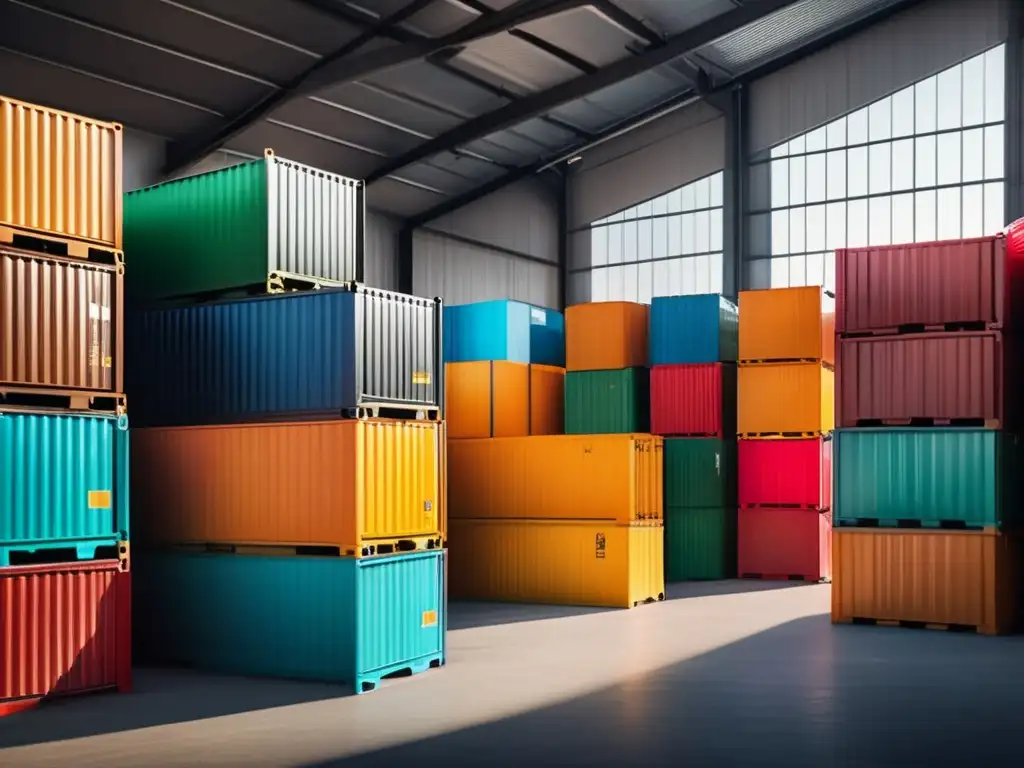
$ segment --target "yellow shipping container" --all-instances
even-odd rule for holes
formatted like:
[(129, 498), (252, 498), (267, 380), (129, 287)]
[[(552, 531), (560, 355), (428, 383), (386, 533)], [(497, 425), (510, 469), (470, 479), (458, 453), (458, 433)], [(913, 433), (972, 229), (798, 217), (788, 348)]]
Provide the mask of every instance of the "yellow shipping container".
[(574, 305), (567, 308), (565, 314), (566, 338), (566, 367), (567, 371), (612, 370), (633, 367), (643, 367), (648, 365), (648, 333), (649, 305), (629, 302), (595, 302)]
[(644, 434), (608, 434), (604, 435), (570, 435), (460, 440), (448, 441), (448, 511), (451, 518), (487, 518), (608, 521), (623, 524), (638, 522), (659, 523), (663, 520), (662, 484), (663, 474), (663, 442), (661, 437)]
[(784, 363), (777, 364), (739, 365), (738, 377), (737, 431), (743, 437), (793, 437), (831, 432), (834, 426), (834, 371), (818, 363)]
[(452, 520), (449, 555), (450, 594), (453, 598), (627, 608), (640, 604), (664, 599), (664, 529), (660, 526), (628, 526), (588, 522), (517, 520), (465, 520)]
[(802, 360), (819, 360), (833, 366), (835, 361), (835, 299), (819, 286), (743, 291), (739, 293), (739, 361)]
[(132, 496), (141, 537), (158, 544), (213, 543), (338, 548), (338, 554), (355, 557), (440, 546), (443, 520), (441, 425), (429, 421), (342, 420), (322, 422), (159, 428), (132, 430)]
[(558, 434), (564, 433), (564, 368), (504, 361), (449, 362), (446, 366), (446, 418), (448, 422), (448, 437), (452, 439)]

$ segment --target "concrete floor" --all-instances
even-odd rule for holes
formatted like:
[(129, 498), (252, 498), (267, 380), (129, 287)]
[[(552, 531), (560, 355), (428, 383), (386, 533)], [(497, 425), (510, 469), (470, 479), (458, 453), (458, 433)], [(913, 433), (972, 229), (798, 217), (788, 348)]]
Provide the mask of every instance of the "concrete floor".
[(829, 587), (737, 582), (670, 586), (670, 601), (626, 612), (502, 605), (451, 605), (449, 666), (416, 677), (388, 681), (381, 690), (359, 697), (333, 686), (218, 677), (177, 671), (139, 670), (135, 694), (79, 698), (0, 720), (0, 766), (242, 766), (425, 765), (523, 765), (821, 766), (1021, 765), (1020, 726), (1024, 704), (1024, 638), (991, 638), (923, 630), (831, 626), (828, 619)]

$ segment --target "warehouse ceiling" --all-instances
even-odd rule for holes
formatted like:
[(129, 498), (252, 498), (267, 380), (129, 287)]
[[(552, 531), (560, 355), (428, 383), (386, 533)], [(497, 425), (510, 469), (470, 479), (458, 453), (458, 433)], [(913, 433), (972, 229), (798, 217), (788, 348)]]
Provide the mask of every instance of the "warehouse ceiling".
[(369, 203), (375, 208), (425, 220), (563, 159), (639, 120), (700, 94), (713, 103), (735, 82), (764, 72), (907, 4), (908, 0), (92, 0), (0, 0), (0, 93), (120, 123), (167, 139), (165, 175), (178, 175), (218, 148), (243, 156), (260, 156), (267, 146), (282, 156), (370, 182)]

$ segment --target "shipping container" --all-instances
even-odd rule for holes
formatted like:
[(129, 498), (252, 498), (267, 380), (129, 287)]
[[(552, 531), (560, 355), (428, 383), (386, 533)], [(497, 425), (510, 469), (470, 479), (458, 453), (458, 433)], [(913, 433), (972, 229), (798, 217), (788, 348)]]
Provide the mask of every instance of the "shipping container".
[(984, 429), (944, 428), (907, 429), (838, 429), (835, 434), (835, 511), (837, 524), (953, 527), (1018, 526), (1022, 518), (1020, 486), (1022, 476), (1020, 439), (1016, 435)]
[(565, 317), (566, 331), (566, 367), (568, 371), (604, 370), (648, 366), (648, 333), (649, 305), (629, 302), (597, 302), (574, 305), (567, 308)]
[(651, 432), (662, 435), (734, 437), (736, 433), (737, 371), (736, 364), (714, 363), (686, 365), (659, 365), (651, 368)]
[(741, 578), (760, 578), (774, 580), (796, 580), (813, 581), (826, 580), (831, 577), (832, 524), (830, 512), (802, 509), (755, 508), (738, 510), (738, 571)]
[(6, 385), (82, 390), (105, 393), (123, 393), (123, 265), (104, 265), (94, 262), (52, 256), (0, 247), (0, 387)]
[(456, 599), (483, 600), (624, 608), (665, 599), (663, 526), (610, 525), (597, 521), (452, 519), (450, 537), (451, 596)]
[(534, 306), (530, 306), (530, 363), (565, 368), (565, 322), (563, 313), (551, 309)]
[(857, 333), (943, 330), (946, 325), (977, 324), (991, 329), (1011, 326), (1013, 313), (1020, 311), (1010, 303), (1023, 288), (1021, 255), (1007, 254), (1004, 237), (995, 236), (963, 240), (845, 249), (836, 250), (836, 329), (838, 333)]
[(446, 612), (443, 550), (359, 559), (340, 557), (286, 557), (172, 552), (147, 555), (146, 563), (135, 576), (139, 600), (152, 608), (150, 620), (139, 624), (140, 643), (147, 656), (162, 663), (185, 664), (222, 673), (348, 683), (360, 694), (375, 689), (385, 677), (405, 672), (418, 673), (445, 663)]
[(974, 532), (843, 529), (834, 532), (834, 581), (832, 587), (832, 622), (843, 623), (864, 620), (971, 628), (985, 634), (1002, 634), (1017, 629), (1020, 612), (1021, 541), (1015, 536)]
[(742, 320), (739, 330), (739, 360), (749, 362), (772, 361), (819, 361), (832, 365), (835, 360), (835, 301), (833, 295), (818, 286), (740, 291), (739, 296), (739, 313)]
[(648, 368), (629, 368), (616, 370), (576, 371), (567, 372), (565, 379), (565, 434), (644, 433), (650, 431), (650, 374)]
[(997, 332), (954, 333), (866, 337), (840, 340), (837, 373), (837, 424), (843, 427), (870, 426), (884, 423), (921, 424), (972, 421), (994, 428), (1002, 426), (1004, 417), (1004, 383), (1012, 360), (1006, 355), (1003, 335)]
[(97, 548), (113, 547), (129, 538), (128, 462), (129, 436), (127, 415), (113, 416), (60, 412), (30, 412), (10, 410), (0, 412), (0, 566), (8, 565), (38, 550), (71, 549), (82, 559), (92, 559)]
[(126, 258), (132, 263), (127, 278), (131, 301), (143, 302), (264, 285), (272, 272), (344, 282), (362, 279), (365, 206), (364, 183), (277, 157), (268, 149), (265, 158), (140, 189), (124, 195), (124, 239)]
[(740, 365), (738, 370), (737, 431), (741, 436), (760, 437), (825, 435), (834, 428), (834, 371), (824, 366), (813, 363)]
[(653, 297), (650, 310), (650, 366), (735, 362), (738, 356), (738, 310), (736, 304), (717, 294), (702, 294), (683, 296)]
[(131, 575), (127, 562), (114, 559), (64, 564), (23, 566), (0, 569), (0, 664), (0, 717), (35, 704), (42, 698), (112, 689), (130, 693), (132, 683), (131, 636)]
[(673, 438), (664, 440), (664, 507), (699, 508), (713, 508), (736, 507), (736, 443), (735, 439), (697, 438)]
[(681, 581), (737, 578), (737, 512), (735, 508), (688, 508), (665, 506), (665, 565), (666, 581)]
[(0, 96), (0, 241), (18, 246), (22, 238), (52, 236), (67, 243), (66, 255), (81, 258), (88, 257), (90, 245), (119, 250), (122, 246), (122, 126), (18, 101)]
[(660, 523), (662, 519), (663, 477), (663, 443), (661, 438), (648, 435), (609, 434), (454, 440), (447, 443), (448, 479), (448, 510), (450, 518), (499, 518), (587, 520), (628, 524), (634, 522)]
[(139, 535), (152, 543), (214, 543), (326, 548), (331, 552), (354, 557), (436, 547), (442, 526), (437, 513), (440, 500), (440, 429), (437, 423), (424, 421), (341, 420), (337, 421), (145, 429), (133, 430), (133, 499), (146, 516), (139, 518)]
[(565, 373), (564, 368), (501, 361), (446, 363), (445, 387), (447, 431), (450, 439), (559, 434), (563, 432), (564, 383)]
[(826, 510), (832, 507), (832, 477), (833, 445), (831, 436), (786, 440), (768, 440), (748, 439), (738, 440), (738, 495), (740, 507), (783, 507)]
[(133, 419), (138, 426), (168, 426), (311, 419), (352, 416), (357, 408), (378, 415), (405, 415), (405, 411), (435, 410), (443, 404), (443, 370), (440, 345), (441, 302), (360, 286), (169, 308), (159, 308), (130, 314), (127, 334), (128, 364), (127, 385), (132, 398)]
[(471, 362), (492, 360), (549, 365), (564, 368), (565, 352), (565, 331), (564, 318), (560, 312), (511, 300), (495, 300), (445, 307), (445, 325), (444, 352), (446, 362)]

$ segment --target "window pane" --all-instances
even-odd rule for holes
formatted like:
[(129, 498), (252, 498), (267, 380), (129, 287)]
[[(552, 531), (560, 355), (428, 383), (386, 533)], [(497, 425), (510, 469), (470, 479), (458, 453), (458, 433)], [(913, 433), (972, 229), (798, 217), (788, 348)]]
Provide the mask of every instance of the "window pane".
[(830, 123), (826, 126), (827, 142), (828, 149), (838, 148), (842, 148), (847, 145), (846, 136), (846, 118), (844, 117)]
[(986, 179), (1003, 178), (1005, 172), (1004, 167), (1004, 125), (990, 127), (985, 129), (984, 144), (984, 173)]
[(806, 202), (820, 202), (826, 200), (826, 154), (809, 155), (806, 159)]
[(869, 113), (869, 141), (876, 141), (891, 138), (892, 134), (892, 108), (891, 97), (886, 97), (870, 105), (868, 109)]
[(682, 211), (682, 191), (680, 187), (668, 193), (668, 213), (676, 213)]
[(710, 236), (710, 211), (703, 211), (695, 214), (696, 232), (695, 253), (705, 253), (711, 251)]
[(807, 251), (823, 251), (826, 247), (826, 207), (823, 205), (810, 206), (806, 210), (806, 242), (805, 247)]
[(893, 126), (892, 133), (894, 137), (911, 136), (914, 132), (914, 117), (915, 113), (914, 94), (914, 88), (911, 86), (897, 93), (892, 96), (892, 116)]
[(849, 247), (863, 247), (868, 245), (868, 203), (865, 199), (847, 202), (848, 229), (847, 238)]
[(607, 293), (609, 300), (620, 301), (626, 299), (624, 268), (621, 266), (609, 268), (608, 273)]
[(1004, 219), (1004, 186), (1003, 182), (984, 184), (984, 234), (989, 235), (994, 235), (1001, 231), (1007, 223)]
[(790, 192), (789, 205), (803, 204), (806, 200), (805, 182), (806, 178), (806, 158), (802, 156), (800, 157), (793, 157), (789, 159), (790, 166), (789, 170), (790, 180), (789, 186)]
[(949, 134), (941, 134), (937, 137), (938, 143), (937, 155), (938, 159), (938, 168), (937, 181), (939, 185), (956, 184), (961, 181), (961, 133), (953, 133)]
[(915, 119), (916, 133), (920, 134), (935, 131), (937, 123), (937, 111), (936, 96), (937, 78), (933, 76), (915, 85)]
[(669, 255), (680, 255), (682, 252), (682, 225), (683, 215), (676, 215), (668, 218)]
[(905, 190), (914, 188), (914, 139), (906, 139), (892, 143), (892, 190)]
[(789, 205), (789, 160), (776, 160), (771, 163), (771, 208), (779, 207)]
[(724, 229), (723, 220), (723, 212), (721, 208), (710, 211), (710, 245), (709, 250), (714, 251), (720, 251), (723, 247), (723, 233)]
[(771, 288), (782, 288), (789, 287), (789, 260), (787, 256), (782, 258), (773, 258), (771, 261)]
[(785, 141), (775, 147), (772, 147), (772, 159), (780, 157), (786, 157), (789, 153), (789, 142)]
[(978, 125), (984, 122), (985, 118), (984, 99), (985, 101), (984, 80), (985, 69), (984, 62), (984, 55), (979, 55), (962, 63), (962, 81), (965, 85), (962, 98), (963, 102), (962, 109), (964, 126)]
[(682, 218), (682, 246), (681, 251), (683, 255), (695, 253), (696, 222), (695, 224), (696, 214), (691, 213), (689, 214), (684, 214)]
[(693, 184), (690, 184), (683, 187), (681, 193), (681, 209), (684, 211), (689, 211), (695, 209), (695, 188)]
[(591, 272), (591, 300), (596, 302), (608, 300), (608, 269), (596, 269)]
[(687, 295), (696, 293), (695, 262), (693, 256), (682, 260), (681, 274), (682, 286), (681, 293)]
[(702, 255), (694, 258), (695, 288), (695, 293), (708, 293), (710, 289), (711, 276), (710, 271), (710, 256), (706, 255)]
[(638, 276), (638, 267), (635, 263), (622, 266), (623, 273), (623, 290), (624, 300), (635, 302), (639, 300)]
[(657, 259), (665, 258), (669, 255), (668, 246), (668, 227), (669, 217), (663, 217), (652, 220), (652, 258)]
[(868, 142), (868, 111), (866, 107), (849, 115), (847, 119), (848, 141), (848, 145), (854, 145)]
[(834, 253), (826, 253), (824, 256), (825, 271), (824, 288), (833, 293), (835, 292), (836, 283), (835, 278), (835, 258)]
[(934, 190), (915, 193), (915, 241), (922, 242), (934, 241), (936, 237), (936, 192)]
[(668, 195), (666, 194), (654, 199), (652, 202), (652, 215), (662, 215), (667, 213)]
[(650, 304), (653, 293), (653, 284), (652, 275), (653, 271), (651, 262), (639, 264), (637, 273), (638, 285), (638, 299), (641, 303)]
[(983, 236), (984, 231), (983, 188), (981, 184), (966, 186), (962, 189), (962, 232), (961, 236), (966, 238)]
[(663, 260), (654, 262), (652, 275), (653, 285), (653, 296), (668, 296), (673, 294), (670, 293), (669, 260)]
[(964, 132), (962, 136), (962, 178), (964, 182), (978, 181), (984, 179), (984, 129), (975, 129)]
[(612, 264), (621, 263), (623, 256), (622, 233), (623, 224), (612, 224), (607, 226), (608, 232), (608, 238), (607, 263)]
[(936, 182), (936, 140), (934, 136), (915, 138), (915, 188), (935, 186)]
[(834, 200), (846, 197), (847, 192), (846, 183), (846, 150), (827, 152), (826, 162), (827, 199)]
[(695, 207), (699, 209), (709, 208), (711, 205), (710, 178), (704, 178), (695, 182)]
[(848, 195), (851, 197), (867, 195), (868, 191), (868, 147), (862, 147), (848, 150), (847, 176), (848, 186)]
[(892, 200), (887, 197), (873, 197), (868, 203), (868, 245), (892, 245)]
[(807, 153), (820, 151), (826, 149), (826, 130), (824, 126), (811, 131), (806, 134), (806, 149)]
[(962, 100), (961, 87), (961, 67), (958, 65), (937, 74), (937, 130), (943, 130), (961, 127)]
[(648, 219), (637, 222), (637, 231), (638, 235), (637, 246), (637, 260), (650, 260), (653, 256), (652, 233), (652, 221)]
[(961, 188), (937, 190), (937, 211), (938, 217), (937, 236), (939, 240), (956, 239), (961, 236)]
[(985, 80), (984, 84), (985, 96), (985, 122), (991, 122), (1004, 121), (1005, 107), (1005, 46), (1001, 45), (985, 53)]
[(721, 294), (723, 289), (723, 253), (711, 254), (710, 261), (711, 280), (710, 283), (710, 292), (714, 293)]
[(611, 227), (598, 227), (591, 230), (591, 266), (603, 266), (607, 264), (608, 260), (608, 229)]
[(791, 139), (789, 153), (792, 157), (792, 155), (804, 154), (806, 151), (805, 135), (802, 135)]
[(682, 295), (683, 290), (682, 275), (682, 259), (677, 258), (668, 261), (669, 281), (669, 295)]
[(883, 144), (869, 146), (869, 194), (876, 194), (890, 191), (892, 175), (891, 166), (891, 146), (888, 142)]
[(830, 251), (846, 246), (846, 226), (847, 216), (846, 203), (834, 203), (826, 206), (826, 250)]
[(794, 208), (789, 211), (790, 217), (790, 253), (800, 253), (806, 251), (806, 241), (805, 237), (806, 231), (805, 212), (805, 208)]
[(723, 206), (723, 173), (719, 172), (710, 177), (710, 206)]
[(808, 254), (806, 258), (806, 281), (807, 285), (824, 285), (824, 254), (820, 253), (814, 254)]
[(789, 244), (789, 212), (785, 210), (781, 211), (772, 212), (771, 223), (772, 246), (771, 253), (776, 256), (790, 253)]
[(623, 225), (623, 240), (622, 263), (635, 262), (637, 258), (637, 224), (635, 221), (631, 222), (626, 221)]
[(914, 194), (895, 195), (892, 199), (892, 218), (893, 222), (892, 239), (893, 244), (909, 243), (914, 241)]
[(789, 274), (790, 286), (795, 287), (806, 285), (806, 258), (804, 255), (790, 256)]
[(607, 220), (610, 222), (621, 222), (625, 218), (623, 210), (617, 213), (610, 215)]
[(640, 203), (637, 207), (637, 211), (636, 215), (638, 218), (651, 216), (653, 211), (653, 206), (651, 201), (646, 201), (648, 202)]

